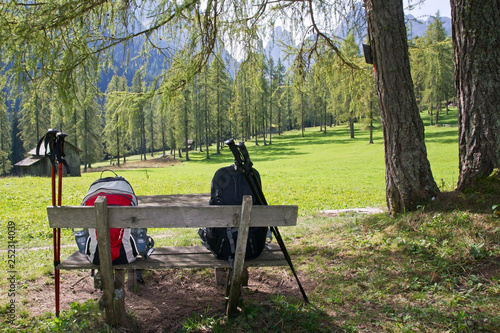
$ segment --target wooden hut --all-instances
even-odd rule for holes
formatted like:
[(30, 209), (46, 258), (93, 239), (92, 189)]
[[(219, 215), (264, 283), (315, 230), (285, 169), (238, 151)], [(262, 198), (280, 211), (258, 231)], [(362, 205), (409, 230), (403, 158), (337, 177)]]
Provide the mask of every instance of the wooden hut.
[[(187, 149), (187, 150), (191, 151), (195, 149), (195, 141), (191, 139), (188, 139), (187, 144), (188, 144)], [(186, 152), (186, 147), (182, 147), (181, 151), (184, 152)]]
[[(51, 166), (50, 159), (45, 156), (45, 148), (42, 144), (40, 148), (39, 155), (36, 154), (36, 147), (28, 152), (30, 156), (15, 164), (15, 171), (18, 176), (51, 176)], [(70, 143), (66, 141), (64, 147), (65, 159), (70, 167), (70, 176), (81, 176), (79, 153), (82, 151)], [(63, 176), (67, 176), (67, 172), (63, 166)]]

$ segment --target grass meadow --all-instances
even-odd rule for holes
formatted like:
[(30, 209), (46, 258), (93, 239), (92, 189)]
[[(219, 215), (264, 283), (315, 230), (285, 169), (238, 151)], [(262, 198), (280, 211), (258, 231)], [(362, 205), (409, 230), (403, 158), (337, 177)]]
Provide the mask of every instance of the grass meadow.
[[(232, 332), (236, 331), (275, 332), (454, 332), (494, 332), (500, 327), (499, 220), (494, 214), (479, 214), (469, 211), (427, 212), (423, 206), (421, 211), (390, 218), (386, 214), (366, 215), (346, 212), (332, 218), (322, 215), (323, 210), (372, 207), (385, 209), (385, 182), (384, 149), (381, 129), (374, 131), (374, 144), (368, 144), (368, 133), (357, 126), (354, 139), (349, 138), (348, 127), (329, 127), (325, 135), (317, 128), (308, 128), (303, 138), (299, 130), (272, 136), (272, 144), (264, 145), (260, 138), (258, 147), (252, 140), (246, 143), (255, 168), (260, 172), (264, 193), (269, 204), (298, 204), (300, 219), (297, 227), (285, 228), (282, 232), (301, 277), (308, 280), (310, 305), (302, 305), (299, 299), (289, 299), (275, 294), (266, 306), (246, 301), (239, 318), (227, 320), (221, 314), (210, 316), (201, 313), (187, 319), (179, 330), (189, 332)], [(0, 179), (0, 242), (2, 272), (10, 271), (7, 258), (9, 225), (15, 224), (16, 250), (16, 324), (1, 322), (0, 327), (13, 331), (106, 331), (96, 303), (75, 304), (57, 319), (50, 314), (33, 318), (28, 309), (32, 301), (28, 291), (30, 284), (41, 278), (52, 284), (52, 231), (47, 224), (45, 207), (51, 204), (50, 178), (29, 177)], [(205, 153), (189, 152), (190, 161), (162, 168), (146, 168), (117, 171), (132, 184), (137, 195), (145, 195), (210, 192), (210, 180), (218, 168), (232, 164), (232, 153), (226, 148), (218, 155), (212, 154), (210, 159), (205, 159)], [(453, 191), (458, 177), (457, 126), (425, 126), (427, 149), (434, 177), (442, 192)], [(79, 205), (90, 185), (101, 174), (90, 171), (79, 177), (63, 179), (63, 205)], [(158, 245), (192, 245), (200, 243), (195, 231), (182, 229), (166, 235), (163, 230), (150, 230)], [(0, 281), (0, 312), (8, 314), (9, 282), (4, 277)], [(63, 229), (63, 258), (76, 249), (71, 231)], [(456, 125), (456, 111), (452, 110), (451, 114), (440, 119), (441, 124)], [(107, 166), (106, 161), (93, 166)], [(423, 114), (424, 123), (428, 124), (428, 118)]]

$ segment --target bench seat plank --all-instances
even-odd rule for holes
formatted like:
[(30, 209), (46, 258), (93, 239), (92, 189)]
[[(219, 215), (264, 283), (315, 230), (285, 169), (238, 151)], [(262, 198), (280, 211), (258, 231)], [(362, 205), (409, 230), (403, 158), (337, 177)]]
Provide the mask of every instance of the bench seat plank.
[[(187, 228), (210, 227), (233, 227), (238, 226), (239, 216), (241, 212), (241, 206), (141, 206), (134, 207), (108, 206), (109, 224), (111, 228)], [(48, 206), (47, 211), (50, 228), (95, 228), (95, 216), (94, 207), (74, 206)], [(294, 205), (275, 205), (271, 206), (253, 206), (250, 223), (250, 227), (275, 226), (295, 226), (297, 222), (298, 206)]]
[[(162, 247), (156, 248), (152, 255), (148, 259), (139, 258), (135, 261), (129, 264), (121, 265), (113, 265), (113, 269), (159, 269), (182, 268), (228, 268), (229, 264), (227, 261), (216, 259), (211, 252), (202, 246), (185, 246), (183, 247)], [(279, 248), (276, 244), (271, 244), (271, 249), (265, 249), (259, 257), (253, 260), (245, 262), (245, 266), (252, 267), (287, 266), (288, 264)], [(100, 265), (95, 265), (89, 262), (86, 256), (76, 251), (59, 264), (56, 268), (65, 270), (82, 269), (98, 269)]]

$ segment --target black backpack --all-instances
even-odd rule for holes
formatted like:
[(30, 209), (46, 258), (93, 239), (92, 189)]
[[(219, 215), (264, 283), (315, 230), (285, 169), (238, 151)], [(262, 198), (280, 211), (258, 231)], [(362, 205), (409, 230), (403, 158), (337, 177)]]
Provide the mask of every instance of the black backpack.
[[(246, 195), (252, 195), (253, 199), (253, 205), (257, 204), (256, 199), (244, 175), (233, 166), (224, 167), (217, 170), (212, 180), (211, 187), (211, 198), (209, 202), (210, 205), (241, 205), (243, 196)], [(200, 228), (199, 233), (203, 245), (213, 253), (215, 257), (219, 259), (233, 261), (235, 253), (238, 228)], [(251, 260), (257, 258), (262, 252), (266, 244), (266, 240), (268, 233), (268, 227), (251, 227), (249, 230), (245, 260)], [(260, 177), (257, 171), (254, 171), (260, 183)], [(260, 184), (255, 185), (260, 186)]]

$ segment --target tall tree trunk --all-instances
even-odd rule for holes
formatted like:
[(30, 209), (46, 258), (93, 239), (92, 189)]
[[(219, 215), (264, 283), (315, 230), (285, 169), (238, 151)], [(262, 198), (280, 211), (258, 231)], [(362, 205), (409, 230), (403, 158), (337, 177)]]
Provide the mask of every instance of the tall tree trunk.
[(207, 73), (207, 69), (205, 69), (204, 77), (205, 83), (205, 88), (204, 86), (205, 92), (204, 100), (205, 120), (205, 135), (206, 155), (206, 159), (210, 159), (209, 148), (209, 120), (208, 99), (208, 88)]
[(438, 102), (437, 105), (435, 116), (435, 125), (438, 126), (439, 124), (439, 116), (440, 106), (440, 102)]
[(88, 108), (84, 107), (84, 133), (83, 133), (85, 145), (84, 143), (84, 172), (87, 172), (88, 160), (88, 153), (89, 141), (87, 136), (89, 132), (87, 129), (88, 122), (87, 119), (87, 109)]
[(350, 114), (348, 121), (349, 122), (350, 138), (353, 139), (355, 138), (354, 131), (354, 122), (353, 111), (351, 111)]
[(117, 124), (116, 135), (117, 154), (117, 165), (120, 166), (120, 131)]
[(145, 162), (147, 159), (147, 151), (146, 147), (147, 145), (146, 141), (145, 120), (144, 109), (142, 109), (141, 116), (141, 122), (142, 140), (142, 149)]
[(265, 111), (267, 107), (267, 106), (265, 103), (265, 97), (263, 92), (261, 95), (261, 103), (262, 121), (262, 132), (263, 137), (264, 145), (267, 145), (266, 139), (267, 137), (266, 128), (267, 128), (266, 124), (266, 120)]
[(150, 113), (150, 139), (151, 145), (150, 156), (153, 157), (154, 157), (154, 119), (153, 110), (151, 110)]
[[(271, 88), (270, 94), (269, 105), (269, 127), (268, 125), (269, 131), (269, 144), (272, 144), (272, 129), (273, 131), (272, 124), (273, 106), (272, 95), (273, 93)], [(270, 86), (272, 89), (272, 81), (271, 79)]]
[(370, 119), (369, 135), (369, 144), (373, 144), (374, 143), (373, 140), (373, 121), (371, 120)]
[(369, 115), (370, 119), (369, 136), (369, 144), (373, 144), (373, 118), (374, 120), (373, 111), (373, 103), (371, 98), (370, 97), (369, 106)]
[(255, 106), (254, 110), (253, 125), (253, 131), (255, 139), (255, 145), (258, 146), (259, 146), (258, 141), (258, 131), (259, 125), (258, 127), (257, 110)]
[(327, 110), (326, 93), (325, 96), (323, 99), (324, 114), (324, 118), (323, 122), (324, 124), (324, 128), (323, 133), (326, 134), (327, 132)]
[(185, 90), (185, 94), (184, 113), (184, 141), (186, 152), (185, 150), (186, 161), (190, 161), (189, 156), (188, 138), (189, 134), (188, 125), (188, 92), (186, 88)]
[(427, 156), (424, 138), (424, 128), (417, 105), (410, 70), (407, 39), (402, 0), (364, 0), (368, 23), (368, 28), (376, 73), (375, 77), (384, 139), (386, 174), (386, 198), (389, 211), (392, 215), (407, 211), (415, 210), (419, 205), (437, 194), (439, 190), (434, 180)]
[(160, 118), (161, 124), (160, 122), (161, 130), (161, 134), (162, 140), (161, 138), (162, 143), (162, 147), (163, 157), (166, 157), (166, 134), (165, 136), (166, 129), (164, 117), (162, 111)]
[(480, 2), (468, 0), (456, 0), (451, 2), (452, 32), (455, 66), (455, 81), (458, 103), (459, 166), (460, 173), (457, 186), (457, 190), (464, 190), (473, 186), (476, 178), (487, 176), (496, 168), (500, 167), (500, 82), (499, 78), (500, 66), (500, 8), (497, 0), (485, 0)]
[(217, 142), (216, 153), (220, 155), (221, 143), (221, 129), (220, 116), (221, 110), (220, 89), (221, 89), (219, 83), (219, 71), (217, 71), (217, 76), (218, 76), (217, 81), (218, 85), (217, 88), (217, 120), (216, 118), (217, 124), (217, 134), (216, 132)]
[(300, 105), (301, 111), (300, 109), (301, 115), (301, 129), (302, 137), (306, 136), (305, 135), (305, 123), (304, 119), (305, 113), (304, 100), (304, 96), (302, 91), (300, 91), (300, 97), (301, 107)]
[(264, 145), (267, 145), (266, 136), (267, 138), (266, 130), (267, 126), (266, 125), (266, 117), (262, 117), (262, 123), (263, 137)]

